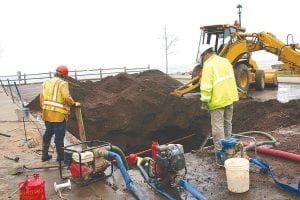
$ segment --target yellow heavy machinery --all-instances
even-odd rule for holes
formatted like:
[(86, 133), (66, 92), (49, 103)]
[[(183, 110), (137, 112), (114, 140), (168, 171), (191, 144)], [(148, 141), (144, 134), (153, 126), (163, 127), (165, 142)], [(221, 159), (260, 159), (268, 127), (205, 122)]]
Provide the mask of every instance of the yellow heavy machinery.
[[(256, 90), (263, 90), (265, 86), (265, 83), (273, 84), (274, 86), (278, 86), (277, 77), (277, 71), (272, 69), (268, 70), (260, 70), (255, 62), (251, 57), (253, 52), (264, 50), (277, 56), (279, 61), (284, 63), (283, 67), (288, 70), (300, 71), (300, 46), (297, 44), (289, 43), (289, 40), (286, 44), (279, 40), (272, 34), (267, 32), (253, 33), (246, 33), (245, 29), (241, 28), (239, 24), (234, 25), (224, 24), (222, 25), (210, 25), (201, 27), (201, 32), (197, 56), (197, 63), (193, 70), (192, 79), (181, 87), (175, 90), (172, 94), (180, 96), (199, 88), (200, 84), (200, 77), (199, 72), (202, 66), (202, 61), (199, 53), (204, 44), (209, 44), (214, 47), (214, 51), (220, 56), (227, 58), (233, 64), (236, 81), (239, 91), (246, 93), (250, 84), (254, 84)], [(292, 36), (293, 35), (288, 35), (287, 39)], [(292, 37), (290, 41), (294, 41)]]

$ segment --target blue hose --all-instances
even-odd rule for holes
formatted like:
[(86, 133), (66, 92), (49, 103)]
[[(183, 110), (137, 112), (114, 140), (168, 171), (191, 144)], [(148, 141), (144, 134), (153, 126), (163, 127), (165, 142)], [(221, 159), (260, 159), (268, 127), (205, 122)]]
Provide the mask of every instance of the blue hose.
[(290, 185), (286, 184), (283, 183), (278, 180), (275, 176), (270, 166), (266, 163), (260, 160), (252, 158), (249, 159), (250, 163), (254, 164), (260, 167), (264, 170), (268, 172), (269, 172), (273, 179), (276, 184), (282, 189), (286, 191), (294, 194), (300, 196), (300, 179), (298, 182), (298, 188), (296, 188)]
[(145, 170), (141, 164), (143, 161), (144, 160), (149, 158), (144, 158), (140, 163), (140, 159), (142, 158), (138, 158), (137, 166), (145, 180), (147, 181), (148, 185), (150, 185), (153, 189), (161, 194), (170, 200), (175, 200), (177, 199), (173, 197), (169, 194), (163, 190), (158, 188), (155, 183), (151, 182), (150, 183), (150, 179), (148, 175)]
[(192, 196), (196, 198), (198, 200), (206, 200), (206, 197), (204, 196), (194, 188), (191, 184), (186, 181), (182, 179), (179, 182), (180, 185), (185, 189), (192, 194)]
[(118, 166), (121, 172), (127, 187), (135, 196), (136, 198), (140, 200), (145, 199), (149, 199), (149, 198), (145, 196), (138, 190), (137, 189), (133, 183), (133, 182), (130, 177), (123, 163), (121, 158), (118, 154), (113, 152), (107, 151), (104, 156), (107, 159), (112, 159), (116, 160)]

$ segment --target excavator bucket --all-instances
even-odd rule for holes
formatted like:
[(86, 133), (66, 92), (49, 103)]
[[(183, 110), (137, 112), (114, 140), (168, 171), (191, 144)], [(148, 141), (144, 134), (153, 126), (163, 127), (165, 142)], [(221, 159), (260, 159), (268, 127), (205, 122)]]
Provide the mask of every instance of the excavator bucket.
[(242, 99), (248, 99), (252, 98), (252, 97), (248, 95), (246, 91), (243, 90), (238, 87), (237, 89), (238, 89), (239, 98)]
[(169, 94), (173, 95), (178, 96), (183, 96), (183, 95), (192, 91), (195, 90), (195, 89), (200, 87), (199, 76), (197, 76), (195, 77), (189, 81), (185, 83), (180, 87), (176, 89), (172, 92)]
[[(185, 83), (180, 87), (176, 89), (172, 92), (169, 94), (173, 95), (178, 96), (183, 96), (183, 95), (192, 91), (200, 87), (200, 83), (199, 76), (197, 76), (195, 77), (189, 81)], [(247, 92), (238, 87), (238, 91), (240, 99), (247, 99), (251, 98), (247, 93)]]

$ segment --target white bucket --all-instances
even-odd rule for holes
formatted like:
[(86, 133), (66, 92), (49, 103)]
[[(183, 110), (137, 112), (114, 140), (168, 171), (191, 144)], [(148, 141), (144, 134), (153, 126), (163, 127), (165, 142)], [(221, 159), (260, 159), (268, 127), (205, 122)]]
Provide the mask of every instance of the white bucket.
[(241, 193), (245, 192), (249, 190), (249, 160), (244, 158), (230, 158), (225, 161), (226, 174), (227, 180), (228, 190), (235, 193)]

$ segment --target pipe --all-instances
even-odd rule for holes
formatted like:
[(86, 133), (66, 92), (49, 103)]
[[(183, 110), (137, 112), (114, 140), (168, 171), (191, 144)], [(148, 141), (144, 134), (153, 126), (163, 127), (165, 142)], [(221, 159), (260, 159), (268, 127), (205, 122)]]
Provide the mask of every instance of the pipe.
[(116, 153), (121, 157), (122, 161), (125, 166), (126, 170), (130, 169), (129, 168), (127, 160), (124, 153), (123, 152), (118, 146), (114, 145), (112, 145), (104, 147), (106, 148), (106, 150)]
[[(59, 166), (60, 165), (48, 166), (34, 167), (28, 167), (25, 165), (23, 165), (23, 169), (30, 170), (45, 169), (59, 168), (61, 167)], [(65, 165), (61, 166), (62, 167), (66, 167), (64, 166)]]
[(236, 135), (251, 135), (252, 133), (255, 134), (260, 134), (265, 136), (271, 140), (267, 141), (262, 141), (255, 143), (257, 144), (252, 144), (248, 146), (249, 145), (245, 144), (247, 146), (246, 149), (247, 150), (252, 150), (255, 146), (255, 150), (258, 152), (262, 153), (280, 157), (292, 160), (299, 161), (300, 161), (300, 155), (279, 150), (272, 149), (263, 147), (259, 147), (262, 145), (269, 144), (274, 144), (277, 142), (275, 138), (271, 135), (265, 132), (257, 131), (251, 131), (247, 132), (243, 132), (238, 134), (233, 134)]
[(188, 182), (182, 179), (180, 181), (179, 179), (179, 184), (186, 190), (191, 193), (193, 197), (194, 197), (198, 200), (206, 200), (206, 197), (204, 196), (199, 192)]
[(275, 138), (271, 135), (265, 132), (259, 131), (247, 131), (249, 132), (244, 132), (236, 134), (232, 134), (237, 136), (241, 135), (245, 135), (258, 134), (263, 135), (269, 139), (270, 140), (261, 141), (257, 142), (246, 147), (246, 150), (251, 150), (256, 147), (267, 144), (271, 144), (273, 145), (277, 142)]
[(275, 156), (286, 158), (291, 160), (300, 161), (300, 155), (298, 154), (291, 153), (279, 150), (272, 149), (268, 148), (260, 147), (256, 147), (256, 151), (261, 153), (268, 154)]
[(170, 200), (175, 200), (177, 199), (173, 197), (169, 194), (163, 190), (157, 187), (155, 183), (151, 182), (150, 183), (150, 179), (148, 175), (143, 167), (144, 164), (148, 162), (148, 161), (152, 159), (148, 157), (143, 158), (139, 157), (137, 159), (137, 166), (142, 175), (147, 182), (149, 186), (150, 186), (156, 191), (164, 196)]
[(135, 197), (140, 200), (148, 199), (147, 197), (143, 195), (140, 191), (138, 191), (128, 173), (122, 161), (121, 156), (116, 153), (109, 151), (107, 151), (104, 155), (105, 158), (109, 160), (116, 160), (118, 166), (121, 172), (127, 187), (135, 196)]

